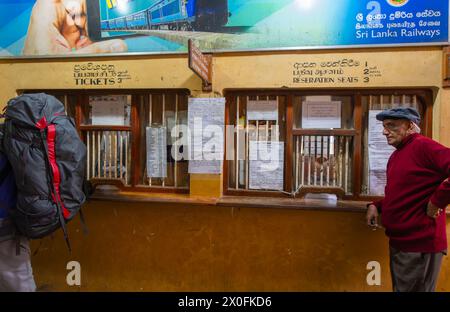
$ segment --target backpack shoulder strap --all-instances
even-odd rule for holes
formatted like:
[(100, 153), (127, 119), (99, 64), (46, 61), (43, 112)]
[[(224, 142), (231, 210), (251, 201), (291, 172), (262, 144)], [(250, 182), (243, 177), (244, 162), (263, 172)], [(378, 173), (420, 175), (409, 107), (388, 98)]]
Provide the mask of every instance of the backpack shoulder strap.
[[(0, 185), (2, 185), (5, 180), (11, 172), (12, 171), (8, 163), (6, 163), (3, 169), (4, 170), (0, 170)], [(7, 158), (4, 155), (0, 157), (4, 157)]]
[(9, 174), (8, 170), (2, 170), (0, 173), (0, 184), (1, 186)]
[[(68, 233), (66, 226), (66, 222), (63, 215), (63, 207), (61, 204), (57, 191), (55, 187), (54, 178), (53, 174), (49, 173), (50, 181), (52, 192), (54, 196), (56, 205), (57, 205), (60, 223), (69, 252), (70, 254), (71, 252), (71, 245), (69, 240)], [(49, 147), (47, 143), (47, 135), (44, 128), (39, 131), (41, 132), (40, 133), (41, 137), (44, 148), (44, 152), (48, 163), (49, 168), (52, 168), (49, 153)], [(51, 169), (48, 171), (51, 172)]]

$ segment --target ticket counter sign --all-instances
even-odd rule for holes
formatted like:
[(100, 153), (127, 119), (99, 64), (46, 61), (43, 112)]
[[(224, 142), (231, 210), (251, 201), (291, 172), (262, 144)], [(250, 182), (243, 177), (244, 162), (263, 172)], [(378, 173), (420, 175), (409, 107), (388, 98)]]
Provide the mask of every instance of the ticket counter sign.
[(277, 50), (294, 50), (298, 49), (420, 45), (449, 45), (449, 0), (210, 0), (82, 0), (60, 1), (38, 0), (0, 0), (0, 57), (31, 57), (104, 55), (115, 54), (125, 55), (141, 54), (188, 53), (188, 39), (195, 39), (196, 44), (202, 52)]
[(203, 91), (212, 91), (212, 56), (203, 54), (196, 46), (191, 38), (188, 43), (188, 64), (189, 68), (201, 78), (203, 82)]

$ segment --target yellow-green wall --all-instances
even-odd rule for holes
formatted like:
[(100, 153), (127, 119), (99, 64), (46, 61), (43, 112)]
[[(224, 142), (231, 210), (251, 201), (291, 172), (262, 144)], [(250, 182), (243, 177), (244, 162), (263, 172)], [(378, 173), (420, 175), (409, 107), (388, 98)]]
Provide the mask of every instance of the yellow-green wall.
[[(273, 209), (211, 206), (188, 204), (137, 203), (93, 201), (84, 208), (90, 232), (88, 236), (82, 235), (78, 219), (69, 225), (73, 254), (68, 254), (61, 233), (43, 240), (37, 254), (32, 260), (38, 286), (45, 290), (80, 290), (66, 285), (66, 265), (69, 260), (79, 260), (82, 270), (82, 290), (177, 291), (212, 290), (243, 291), (247, 290), (352, 291), (390, 291), (387, 246), (387, 241), (382, 231), (371, 231), (364, 225), (364, 212), (330, 212), (279, 208)], [(450, 146), (450, 96), (449, 91), (442, 89), (442, 50), (438, 48), (406, 48), (401, 49), (348, 50), (230, 54), (214, 55), (213, 93), (205, 94), (201, 91), (201, 81), (188, 69), (186, 55), (145, 57), (36, 60), (0, 60), (0, 107), (20, 89), (77, 89), (73, 77), (74, 65), (91, 62), (114, 65), (128, 71), (132, 78), (115, 88), (134, 89), (146, 89), (187, 88), (193, 96), (222, 96), (225, 88), (394, 88), (425, 87), (434, 89), (433, 138)], [(367, 84), (362, 82), (350, 85), (296, 85), (292, 79), (293, 64), (297, 62), (330, 61), (349, 58), (368, 62), (378, 67), (382, 75)], [(221, 175), (192, 175), (191, 180), (191, 196), (219, 197), (222, 192)], [(382, 269), (382, 286), (368, 286), (366, 282), (366, 266), (369, 261), (379, 261)], [(446, 258), (437, 289), (450, 291), (450, 281), (447, 276), (450, 267)], [(37, 249), (39, 242), (33, 242), (33, 250)]]
[[(382, 230), (372, 231), (365, 225), (363, 213), (314, 211), (287, 209), (240, 208), (171, 204), (122, 203), (105, 201), (89, 203), (84, 209), (90, 233), (83, 235), (78, 218), (70, 226), (70, 235), (74, 251), (70, 256), (61, 233), (52, 238), (45, 238), (33, 261), (37, 282), (45, 290), (72, 291), (80, 290), (133, 291), (391, 291), (387, 241)], [(81, 263), (81, 287), (70, 287), (66, 285), (66, 264), (73, 259)], [(369, 261), (378, 261), (381, 266), (381, 286), (367, 286), (366, 277), (369, 272), (366, 268)], [(445, 259), (437, 290), (450, 291), (449, 262)]]

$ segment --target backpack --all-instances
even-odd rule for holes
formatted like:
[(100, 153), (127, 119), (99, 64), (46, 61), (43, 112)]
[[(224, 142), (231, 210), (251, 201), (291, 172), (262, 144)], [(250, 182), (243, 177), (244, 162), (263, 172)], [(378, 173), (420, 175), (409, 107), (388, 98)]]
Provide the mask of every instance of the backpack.
[(14, 238), (15, 234), (14, 226), (12, 225), (10, 220), (8, 217), (8, 212), (14, 207), (16, 203), (17, 191), (14, 177), (12, 169), (5, 155), (0, 151), (0, 242)]
[(19, 233), (30, 239), (42, 238), (52, 233), (57, 229), (62, 228), (67, 245), (70, 251), (70, 245), (65, 224), (79, 212), (82, 219), (81, 207), (87, 199), (82, 189), (85, 187), (86, 147), (79, 137), (73, 120), (66, 115), (63, 104), (54, 97), (43, 93), (37, 94), (25, 94), (12, 99), (8, 103), (5, 109), (2, 148), (12, 166), (18, 191), (16, 206), (9, 211), (9, 216), (15, 225)]
[(10, 209), (15, 206), (16, 202), (16, 192), (17, 192), (13, 173), (10, 165), (5, 155), (0, 152), (0, 219), (5, 219), (7, 216)]

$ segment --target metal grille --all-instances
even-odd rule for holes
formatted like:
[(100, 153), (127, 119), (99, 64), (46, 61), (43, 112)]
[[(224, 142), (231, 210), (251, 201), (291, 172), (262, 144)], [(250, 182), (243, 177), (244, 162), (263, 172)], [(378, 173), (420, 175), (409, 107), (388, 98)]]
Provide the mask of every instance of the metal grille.
[(171, 138), (173, 128), (180, 134), (180, 126), (187, 126), (187, 95), (175, 93), (167, 94), (151, 94), (140, 98), (140, 113), (143, 115), (139, 117), (141, 120), (143, 140), (141, 142), (142, 149), (145, 149), (145, 128), (155, 126), (162, 127), (167, 129), (167, 178), (151, 178), (147, 175), (146, 160), (146, 154), (142, 155), (142, 160), (141, 177), (139, 186), (148, 187), (182, 189), (187, 189), (189, 177), (188, 170), (188, 162), (184, 159), (174, 159), (171, 154), (172, 149), (180, 151), (183, 147), (177, 145), (178, 138)]
[(254, 120), (246, 118), (247, 110), (246, 104), (251, 100), (271, 100), (275, 101), (280, 105), (280, 98), (276, 96), (247, 96), (243, 102), (240, 97), (237, 97), (236, 109), (235, 116), (229, 116), (235, 120), (231, 122), (235, 125), (234, 136), (227, 138), (234, 143), (226, 145), (234, 147), (233, 159), (231, 168), (229, 168), (231, 178), (229, 181), (229, 189), (238, 190), (249, 190), (249, 151), (250, 141), (280, 141), (281, 139), (279, 124), (280, 117), (276, 120)]
[(347, 193), (351, 192), (352, 177), (352, 158), (353, 136), (318, 136), (308, 135), (306, 136), (294, 136), (294, 188), (297, 190), (303, 187), (325, 187), (342, 188)]
[(418, 104), (418, 100), (416, 95), (368, 95), (362, 97), (364, 102), (368, 103), (369, 110), (381, 110), (400, 107), (411, 107), (416, 108), (419, 112), (421, 108)]
[(130, 133), (127, 131), (86, 131), (87, 161), (87, 179), (100, 179), (121, 180), (125, 186), (130, 186)]

